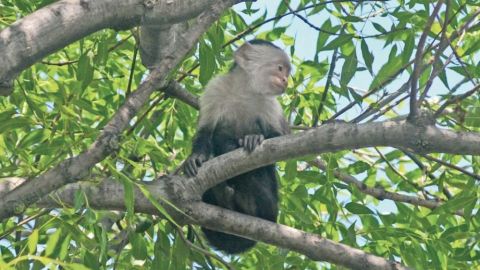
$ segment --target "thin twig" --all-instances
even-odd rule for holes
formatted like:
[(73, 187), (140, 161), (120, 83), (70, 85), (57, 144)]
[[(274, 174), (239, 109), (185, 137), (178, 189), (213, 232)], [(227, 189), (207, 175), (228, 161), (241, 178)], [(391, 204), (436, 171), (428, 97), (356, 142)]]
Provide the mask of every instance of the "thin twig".
[(417, 85), (423, 58), (424, 53), (424, 49), (427, 36), (430, 31), (435, 18), (441, 7), (443, 3), (443, 0), (439, 0), (427, 22), (423, 32), (419, 40), (417, 47), (412, 75), (411, 83), (410, 98), (410, 113), (409, 117), (413, 119), (418, 115), (417, 95), (418, 91)]
[[(446, 62), (441, 69), (438, 63), (442, 54), (444, 50), (437, 49), (434, 57), (433, 64), (434, 62), (433, 71), (427, 83), (426, 84), (425, 89), (421, 95), (418, 102), (420, 104), (422, 104), (422, 101), (425, 99), (434, 79), (437, 75), (438, 74), (445, 69), (447, 64), (448, 62), (449, 64), (452, 54)], [(444, 47), (446, 48), (447, 47), (443, 45), (447, 42), (447, 35), (446, 35), (448, 24), (447, 22), (449, 21), (448, 17), (450, 10), (451, 6), (450, 4), (450, 0), (447, 0), (446, 2), (445, 19), (441, 31), (440, 45), (439, 46), (440, 48)], [(437, 13), (437, 20), (441, 21), (441, 17), (440, 19)]]
[(213, 258), (224, 265), (227, 269), (231, 270), (235, 270), (235, 268), (230, 264), (225, 261), (219, 256), (214, 253), (196, 245), (187, 239), (184, 234), (181, 228), (174, 226), (179, 235), (184, 243), (191, 248), (205, 256)]
[[(422, 171), (426, 173), (426, 174), (431, 180), (436, 181), (437, 181), (437, 178), (432, 172), (428, 171), (427, 173), (427, 167), (423, 164), (419, 158), (418, 158), (412, 153), (403, 149), (401, 151), (409, 157)], [(453, 196), (452, 195), (450, 191), (444, 186), (442, 186), (442, 190), (444, 195), (449, 199)]]
[(308, 19), (301, 15), (296, 11), (291, 8), (287, 0), (284, 0), (283, 2), (292, 14), (297, 17), (310, 27), (319, 32), (331, 35), (341, 35), (341, 32), (340, 34), (322, 29), (319, 27), (310, 22)]
[[(46, 65), (61, 66), (73, 64), (78, 62), (80, 60), (76, 59), (78, 60), (73, 60), (61, 62), (55, 62), (45, 61), (41, 61), (41, 63)], [(134, 35), (132, 34), (130, 34), (130, 35), (121, 40), (113, 46), (108, 49), (108, 52), (110, 52), (114, 50), (121, 45), (131, 37)]]
[(425, 197), (425, 199), (428, 199), (426, 195), (427, 193), (429, 196), (436, 197), (427, 191), (422, 187), (416, 183), (412, 181), (399, 172), (383, 154), (384, 153), (381, 153), (377, 147), (374, 147), (374, 148), (379, 155), (382, 160), (387, 164), (389, 168), (405, 182), (412, 186), (414, 188), (421, 192)]
[(129, 96), (131, 92), (131, 88), (133, 79), (133, 76), (136, 64), (136, 60), (138, 51), (139, 49), (137, 44), (134, 49), (133, 57), (131, 66), (130, 71), (127, 88), (126, 93), (127, 98)]
[(438, 118), (448, 106), (452, 104), (457, 103), (462, 100), (472, 95), (480, 89), (480, 84), (478, 84), (472, 89), (460, 95), (454, 96), (446, 101), (445, 103), (441, 105), (439, 109), (435, 112), (434, 117), (434, 118)]
[(137, 120), (128, 130), (126, 134), (129, 136), (138, 125), (153, 109), (154, 108), (164, 99), (164, 94), (162, 94), (158, 96), (157, 97), (152, 103), (149, 107)]
[(331, 83), (332, 83), (333, 73), (336, 66), (337, 59), (338, 53), (338, 46), (334, 51), (333, 53), (329, 71), (327, 76), (327, 80), (325, 86), (321, 99), (318, 111), (314, 117), (313, 123), (312, 127), (317, 127), (320, 116), (322, 114), (323, 110)]
[[(464, 71), (466, 76), (474, 85), (478, 83), (478, 80), (476, 81), (475, 82), (474, 77), (466, 67), (460, 56), (458, 55), (457, 48), (458, 47), (460, 42), (457, 42), (457, 46), (453, 46), (452, 40), (447, 36), (446, 39), (448, 42), (448, 44), (451, 48), (455, 56), (457, 61), (459, 62), (461, 66), (463, 71)], [(480, 15), (480, 8), (475, 11), (475, 12), (472, 16), (462, 27), (458, 32), (461, 33), (460, 35), (462, 38), (470, 27), (469, 28), (470, 23), (472, 23), (475, 18)], [(478, 26), (478, 24), (475, 25)]]
[[(376, 198), (380, 200), (388, 199), (394, 201), (408, 203), (414, 205), (425, 207), (430, 209), (434, 209), (442, 205), (442, 203), (434, 200), (428, 200), (420, 198), (416, 196), (411, 196), (387, 191), (383, 188), (373, 187), (369, 187), (361, 181), (358, 180), (350, 175), (340, 171), (341, 170), (334, 170), (333, 172), (335, 177), (339, 180), (345, 183), (353, 185), (358, 188), (360, 192), (367, 194)], [(324, 161), (318, 159), (309, 162), (309, 164), (318, 168), (323, 171), (327, 171), (327, 166)], [(454, 211), (456, 215), (463, 216), (463, 210)]]
[(35, 219), (44, 215), (50, 212), (53, 209), (45, 209), (41, 211), (20, 221), (13, 227), (3, 232), (0, 236), (0, 240), (1, 240), (16, 230), (20, 227)]
[(436, 162), (444, 166), (458, 171), (473, 178), (477, 180), (480, 180), (480, 175), (470, 172), (460, 167), (447, 162), (437, 158), (430, 156), (431, 155), (422, 154), (421, 156), (431, 161), (432, 161)]
[(377, 114), (370, 119), (369, 120), (368, 122), (372, 122), (376, 120), (381, 116), (385, 114), (397, 106), (402, 102), (408, 98), (409, 96), (410, 95), (405, 95), (405, 96), (401, 98), (394, 103), (383, 109), (378, 112), (378, 114)]

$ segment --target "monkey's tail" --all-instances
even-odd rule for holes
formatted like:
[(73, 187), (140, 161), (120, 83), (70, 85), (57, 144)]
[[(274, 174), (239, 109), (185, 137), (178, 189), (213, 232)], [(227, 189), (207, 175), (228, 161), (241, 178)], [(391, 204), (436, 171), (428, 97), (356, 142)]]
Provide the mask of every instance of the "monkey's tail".
[[(204, 202), (222, 207), (245, 214), (276, 222), (278, 211), (278, 190), (277, 181), (273, 165), (269, 165), (243, 174), (228, 180), (226, 183), (233, 191), (234, 202), (225, 203), (224, 199), (215, 196), (213, 191), (209, 190), (204, 194), (202, 199)], [(203, 231), (210, 244), (216, 248), (230, 254), (234, 254), (244, 252), (254, 246), (256, 242), (252, 240), (233, 235), (202, 228)]]
[(204, 228), (202, 230), (211, 245), (218, 249), (223, 251), (229, 254), (236, 254), (244, 252), (253, 247), (256, 243), (255, 241), (233, 235), (220, 232), (214, 231)]

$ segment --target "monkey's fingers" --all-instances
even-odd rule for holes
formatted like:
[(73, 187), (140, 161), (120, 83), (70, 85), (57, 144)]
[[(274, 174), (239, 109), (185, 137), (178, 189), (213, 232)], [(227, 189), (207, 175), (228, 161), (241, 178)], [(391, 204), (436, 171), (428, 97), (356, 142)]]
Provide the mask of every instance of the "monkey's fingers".
[(201, 166), (202, 166), (203, 162), (200, 158), (195, 158), (194, 162), (197, 167), (197, 168)]
[(264, 136), (260, 134), (255, 134), (257, 135), (246, 135), (242, 143), (243, 143), (243, 146), (246, 151), (251, 152), (259, 145), (263, 142), (264, 138)]
[(261, 134), (257, 136), (257, 142), (256, 146), (260, 145), (264, 140), (264, 135)]
[(245, 137), (245, 144), (244, 148), (249, 152), (252, 152), (255, 146), (255, 139), (254, 135), (248, 135), (246, 136)]

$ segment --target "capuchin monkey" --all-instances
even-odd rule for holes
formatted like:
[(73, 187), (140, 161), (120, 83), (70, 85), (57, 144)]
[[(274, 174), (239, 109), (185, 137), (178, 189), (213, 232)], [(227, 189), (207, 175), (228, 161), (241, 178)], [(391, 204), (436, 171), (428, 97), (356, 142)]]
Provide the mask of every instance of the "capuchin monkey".
[[(289, 58), (281, 49), (269, 42), (261, 40), (253, 40), (244, 44), (235, 52), (234, 57), (235, 62), (231, 70), (225, 75), (216, 77), (209, 82), (203, 95), (200, 100), (200, 113), (197, 132), (192, 145), (192, 153), (186, 161), (184, 167), (185, 174), (190, 177), (195, 176), (202, 163), (213, 157), (221, 155), (241, 147), (248, 152), (252, 152), (263, 140), (283, 135), (289, 133), (288, 123), (283, 116), (281, 106), (275, 97), (282, 94), (286, 89), (291, 68)], [(231, 178), (206, 191), (201, 198), (204, 202), (238, 212), (276, 222), (278, 211), (278, 187), (274, 163)], [(210, 244), (216, 248), (230, 254), (241, 253), (254, 246), (256, 242), (248, 239), (203, 228), (202, 229)]]

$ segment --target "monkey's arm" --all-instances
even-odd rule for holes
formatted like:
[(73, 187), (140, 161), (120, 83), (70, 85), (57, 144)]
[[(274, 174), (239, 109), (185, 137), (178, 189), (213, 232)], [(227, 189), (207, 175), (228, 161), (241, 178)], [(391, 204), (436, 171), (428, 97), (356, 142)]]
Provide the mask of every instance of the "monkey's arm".
[(204, 162), (208, 160), (212, 154), (213, 150), (212, 139), (213, 129), (206, 127), (200, 127), (193, 141), (192, 146), (192, 152), (185, 162), (184, 167), (184, 172), (188, 177), (192, 177), (196, 175), (198, 171), (198, 169), (202, 164)]

